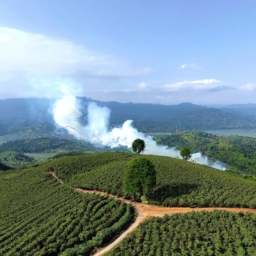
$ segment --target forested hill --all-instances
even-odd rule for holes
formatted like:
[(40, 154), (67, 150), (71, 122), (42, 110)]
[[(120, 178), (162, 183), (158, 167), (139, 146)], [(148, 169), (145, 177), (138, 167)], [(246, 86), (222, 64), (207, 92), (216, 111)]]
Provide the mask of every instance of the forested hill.
[(144, 132), (173, 132), (177, 130), (183, 131), (188, 130), (226, 129), (255, 129), (256, 125), (254, 121), (248, 117), (234, 113), (214, 108), (210, 108), (192, 104), (190, 103), (184, 103), (177, 105), (168, 105), (146, 104), (137, 104), (129, 103), (123, 104), (115, 102), (98, 102), (99, 105), (108, 107), (111, 111), (110, 124), (118, 125), (128, 119), (134, 120), (135, 127)]
[(0, 171), (6, 171), (12, 169), (12, 168), (0, 162)]
[(215, 160), (219, 160), (227, 164), (233, 171), (246, 174), (256, 175), (256, 138), (252, 138), (239, 136), (220, 136), (203, 132), (197, 131), (188, 131), (186, 132), (177, 132), (170, 135), (158, 136), (154, 137), (158, 144), (165, 145), (171, 147), (175, 146), (176, 148), (180, 149), (184, 147), (189, 148), (192, 153), (200, 152), (205, 155)]
[(221, 110), (227, 111), (233, 113), (235, 113), (241, 115), (246, 116), (248, 117), (256, 120), (256, 104), (252, 104), (252, 103), (250, 104), (239, 104), (229, 105), (224, 107), (220, 107)]
[(33, 120), (34, 121), (39, 121), (43, 122), (47, 120), (52, 119), (52, 114), (50, 113), (50, 109), (55, 100), (54, 99), (40, 98), (12, 98), (10, 99), (0, 100), (0, 122), (4, 123), (29, 121)]
[[(238, 111), (244, 107), (236, 108), (236, 111), (230, 110), (205, 107), (188, 103), (184, 103), (177, 105), (143, 104), (108, 102), (104, 102), (96, 101), (98, 105), (107, 107), (111, 110), (110, 123), (110, 127), (120, 125), (128, 119), (134, 121), (134, 126), (143, 132), (169, 132), (189, 130), (225, 129), (256, 129), (256, 124), (252, 115), (244, 115), (245, 111)], [(29, 98), (27, 99), (12, 99), (0, 100), (0, 130), (0, 135), (4, 135), (21, 131), (28, 130), (30, 126), (34, 126), (36, 130), (38, 125), (45, 130), (43, 131), (54, 130), (54, 123), (51, 110), (55, 99), (35, 98)], [(82, 109), (82, 116), (81, 120), (85, 125), (87, 122), (87, 109), (88, 103), (93, 100), (84, 97), (80, 98)]]

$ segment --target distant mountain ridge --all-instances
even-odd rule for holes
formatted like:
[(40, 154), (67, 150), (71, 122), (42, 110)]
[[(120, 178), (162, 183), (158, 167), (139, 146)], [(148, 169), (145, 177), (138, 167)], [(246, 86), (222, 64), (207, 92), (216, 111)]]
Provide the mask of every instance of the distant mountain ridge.
[[(134, 126), (143, 132), (173, 132), (177, 130), (183, 131), (188, 130), (226, 129), (256, 129), (256, 123), (254, 117), (254, 108), (256, 114), (256, 104), (240, 105), (231, 105), (226, 107), (218, 108), (208, 107), (197, 105), (190, 103), (183, 103), (176, 105), (144, 104), (110, 102), (95, 101), (85, 97), (80, 97), (82, 117), (81, 121), (85, 126), (87, 122), (87, 107), (89, 102), (94, 101), (101, 107), (105, 106), (111, 110), (110, 123), (110, 127), (119, 126), (129, 119), (134, 121)], [(45, 130), (49, 129), (54, 130), (54, 122), (51, 110), (56, 99), (38, 98), (18, 98), (12, 99), (0, 100), (0, 131), (0, 135), (6, 134), (24, 129), (29, 129), (30, 125), (34, 127), (40, 124), (40, 130), (43, 122)], [(250, 108), (250, 114), (247, 113)]]
[(241, 115), (246, 116), (251, 118), (256, 119), (256, 104), (250, 103), (248, 104), (236, 104), (230, 105), (223, 107), (219, 108), (222, 110)]
[(178, 130), (196, 130), (219, 129), (256, 129), (256, 124), (251, 117), (237, 111), (233, 113), (231, 111), (227, 111), (223, 109), (214, 108), (210, 108), (190, 103), (183, 103), (176, 105), (145, 104), (124, 103), (110, 102), (100, 102), (96, 102), (101, 106), (105, 106), (112, 110), (111, 111), (110, 124), (115, 125), (119, 125), (128, 119), (134, 120), (134, 124), (140, 131), (147, 132), (172, 132)]
[(47, 120), (52, 119), (52, 116), (50, 112), (50, 109), (55, 100), (54, 99), (42, 98), (9, 98), (11, 99), (0, 100), (0, 122), (7, 123), (17, 122), (22, 121), (35, 121), (39, 122), (41, 121), (43, 122)]

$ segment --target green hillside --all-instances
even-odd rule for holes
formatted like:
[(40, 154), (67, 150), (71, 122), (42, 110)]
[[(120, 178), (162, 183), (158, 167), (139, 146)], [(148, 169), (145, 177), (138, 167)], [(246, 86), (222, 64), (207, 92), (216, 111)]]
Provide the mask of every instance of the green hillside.
[[(157, 186), (149, 196), (149, 202), (157, 204), (162, 204), (166, 206), (214, 206), (243, 207), (256, 208), (256, 183), (227, 173), (200, 165), (181, 160), (168, 157), (154, 156), (145, 156), (155, 165), (157, 173)], [(60, 178), (71, 185), (88, 189), (96, 189), (105, 191), (120, 196), (125, 195), (122, 188), (123, 174), (129, 161), (136, 156), (126, 153), (113, 153), (108, 152), (104, 153), (99, 153), (83, 155), (71, 157), (68, 156), (47, 162), (43, 166), (45, 168), (54, 170)]]
[(35, 159), (31, 157), (27, 156), (22, 153), (19, 153), (11, 151), (8, 151), (4, 152), (0, 152), (0, 162), (13, 168), (20, 168), (35, 163)]
[(230, 256), (239, 255), (247, 255), (251, 256), (256, 255), (256, 239), (255, 235), (256, 215), (248, 213), (231, 213), (224, 211), (216, 211), (212, 212), (194, 212), (186, 214), (176, 214), (172, 216), (165, 216), (162, 218), (153, 217), (143, 223), (121, 243), (105, 256), (120, 256), (141, 255), (156, 256), (169, 255), (182, 256), (186, 255), (191, 256), (210, 256), (225, 255)]
[(0, 171), (6, 171), (12, 169), (12, 168), (0, 162)]
[(237, 171), (248, 174), (256, 174), (256, 138), (245, 137), (239, 136), (221, 136), (210, 134), (200, 131), (192, 131), (188, 132), (177, 132), (171, 135), (159, 136), (154, 137), (158, 144), (165, 145), (170, 147), (174, 147), (180, 148), (185, 147), (189, 148), (192, 153), (201, 152), (205, 155), (209, 156), (213, 159), (222, 161), (226, 163), (232, 167), (233, 171)]
[[(176, 105), (145, 104), (141, 103), (138, 104), (132, 103), (104, 102), (96, 101), (101, 106), (107, 107), (111, 110), (110, 123), (111, 126), (119, 125), (128, 119), (134, 120), (134, 126), (139, 130), (143, 132), (174, 132), (177, 130), (183, 131), (190, 130), (206, 130), (210, 127), (216, 127), (213, 129), (256, 129), (255, 123), (253, 118), (228, 111), (212, 108), (205, 107), (189, 103), (183, 103)], [(86, 117), (86, 110), (83, 109), (84, 117)], [(84, 102), (88, 102), (88, 99), (80, 99)]]
[(132, 207), (118, 200), (87, 193), (83, 194), (75, 191), (69, 187), (60, 184), (57, 180), (47, 173), (44, 167), (39, 166), (36, 168), (30, 168), (26, 169), (0, 173), (0, 192), (1, 196), (0, 205), (0, 255), (11, 256), (29, 255), (33, 256), (38, 255), (89, 255), (93, 251), (95, 247), (100, 247), (121, 230), (134, 218), (134, 211)]
[[(131, 159), (138, 157), (132, 154), (115, 152), (105, 152), (61, 157), (30, 167), (13, 171), (0, 172), (0, 255), (14, 256), (25, 255), (60, 255), (64, 256), (79, 255), (92, 255), (93, 251), (104, 246), (112, 239), (120, 234), (134, 218), (134, 210), (132, 206), (106, 196), (101, 196), (94, 194), (76, 192), (70, 185), (93, 189), (103, 190), (118, 195), (124, 195), (122, 187), (123, 173)], [(109, 255), (138, 255), (138, 250), (145, 255), (167, 255), (173, 252), (173, 255), (203, 255), (204, 250), (208, 250), (206, 255), (220, 255), (227, 252), (240, 255), (250, 255), (255, 246), (255, 215), (241, 213), (237, 214), (232, 214), (224, 212), (180, 214), (169, 217), (150, 219), (144, 223)], [(161, 204), (169, 206), (220, 206), (256, 208), (256, 183), (216, 170), (182, 160), (157, 156), (144, 156), (155, 164), (157, 175), (157, 186), (148, 198), (151, 203)], [(54, 171), (67, 185), (61, 185), (48, 171)]]
[(84, 141), (81, 141), (73, 139), (67, 139), (52, 137), (46, 137), (44, 138), (39, 138), (19, 140), (15, 140), (6, 142), (0, 145), (0, 152), (13, 151), (15, 151), (21, 153), (34, 153), (49, 152), (70, 151), (83, 152), (87, 150), (95, 150), (95, 147), (89, 143)]

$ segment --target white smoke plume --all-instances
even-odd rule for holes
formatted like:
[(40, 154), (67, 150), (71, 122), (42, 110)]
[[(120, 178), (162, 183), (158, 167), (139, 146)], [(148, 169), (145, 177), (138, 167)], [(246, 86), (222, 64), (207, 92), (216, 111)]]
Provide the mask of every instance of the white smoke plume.
[(131, 147), (133, 141), (138, 138), (142, 139), (146, 142), (145, 154), (150, 154), (168, 156), (181, 158), (177, 150), (169, 148), (166, 146), (158, 146), (151, 136), (146, 136), (133, 127), (132, 126), (132, 120), (128, 120), (120, 127), (110, 130), (108, 129), (110, 113), (109, 109), (105, 107), (100, 107), (94, 102), (89, 103), (88, 108), (88, 125), (83, 126), (79, 123), (79, 119), (81, 116), (80, 105), (76, 97), (72, 95), (67, 95), (56, 102), (53, 112), (55, 121), (58, 125), (66, 129), (71, 134), (75, 136), (76, 138), (85, 140), (92, 143), (107, 146), (114, 148), (120, 146), (125, 146), (129, 148)]
[(226, 170), (226, 165), (223, 163), (219, 161), (213, 161), (208, 158), (208, 157), (203, 155), (200, 152), (192, 154), (190, 159), (188, 160), (191, 162), (192, 162), (207, 166), (217, 169), (218, 169), (222, 171)]
[[(91, 102), (88, 106), (88, 125), (84, 126), (80, 124), (79, 120), (81, 116), (80, 104), (75, 96), (66, 94), (67, 95), (56, 102), (53, 111), (55, 121), (59, 126), (64, 128), (72, 135), (79, 139), (81, 139), (97, 145), (102, 145), (114, 148), (120, 146), (126, 146), (127, 148), (131, 148), (132, 143), (135, 139), (139, 138), (144, 140), (146, 145), (145, 151), (142, 153), (147, 154), (166, 156), (177, 158), (181, 158), (180, 153), (176, 148), (170, 148), (167, 146), (161, 145), (157, 145), (156, 141), (154, 141), (152, 136), (147, 136), (140, 132), (132, 126), (132, 120), (125, 121), (122, 126), (111, 130), (108, 129), (109, 123), (110, 111), (108, 108), (99, 106), (95, 103)], [(202, 156), (200, 153), (194, 153), (191, 158), (190, 161), (222, 170), (226, 168), (219, 162), (210, 162), (206, 156)]]

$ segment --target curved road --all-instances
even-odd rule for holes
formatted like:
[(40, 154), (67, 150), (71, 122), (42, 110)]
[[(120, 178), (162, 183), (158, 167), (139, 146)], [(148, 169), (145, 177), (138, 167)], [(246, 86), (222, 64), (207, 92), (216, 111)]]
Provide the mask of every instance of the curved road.
[[(73, 188), (76, 190), (83, 193), (96, 193), (102, 195), (106, 195), (110, 197), (115, 198), (124, 202), (132, 205), (137, 209), (138, 215), (134, 223), (124, 232), (115, 240), (110, 244), (104, 248), (94, 254), (94, 256), (102, 256), (108, 252), (112, 249), (118, 244), (144, 220), (150, 217), (156, 216), (157, 217), (162, 217), (166, 214), (171, 215), (177, 213), (186, 213), (194, 211), (198, 212), (202, 211), (206, 211), (223, 210), (231, 212), (248, 212), (256, 214), (256, 209), (242, 208), (226, 208), (222, 207), (200, 208), (176, 207), (160, 207), (156, 205), (152, 205), (139, 203), (130, 201), (123, 198), (112, 195), (105, 192), (94, 190), (87, 190), (79, 188)], [(49, 173), (54, 176), (61, 184), (65, 183), (60, 179), (57, 176), (53, 171)]]

